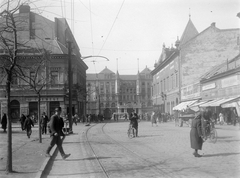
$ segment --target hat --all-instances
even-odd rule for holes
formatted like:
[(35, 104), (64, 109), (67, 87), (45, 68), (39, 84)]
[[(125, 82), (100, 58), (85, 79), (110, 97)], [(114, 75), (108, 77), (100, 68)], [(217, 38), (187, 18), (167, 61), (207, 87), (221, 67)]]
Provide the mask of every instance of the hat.
[(61, 107), (57, 107), (56, 109), (55, 107), (55, 111), (61, 111), (62, 110)]

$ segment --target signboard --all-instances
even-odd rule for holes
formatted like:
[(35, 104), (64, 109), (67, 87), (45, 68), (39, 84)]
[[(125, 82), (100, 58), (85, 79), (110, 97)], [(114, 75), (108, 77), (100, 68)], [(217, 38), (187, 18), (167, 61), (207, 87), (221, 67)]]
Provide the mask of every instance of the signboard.
[(222, 88), (228, 87), (240, 84), (239, 79), (238, 81), (238, 76), (236, 75), (234, 76), (232, 76), (221, 80), (221, 84)]
[(201, 97), (200, 96), (200, 83), (194, 83), (196, 84), (189, 85), (181, 88), (181, 100), (193, 99)]
[(202, 91), (215, 88), (216, 86), (216, 84), (214, 83), (210, 83), (212, 84), (203, 85), (202, 87)]

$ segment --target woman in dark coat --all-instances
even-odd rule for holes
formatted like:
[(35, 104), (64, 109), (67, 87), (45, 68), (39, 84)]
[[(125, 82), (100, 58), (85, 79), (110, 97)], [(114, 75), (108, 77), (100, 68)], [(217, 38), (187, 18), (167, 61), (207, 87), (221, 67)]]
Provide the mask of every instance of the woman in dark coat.
[(7, 124), (7, 117), (5, 112), (4, 114), (1, 121), (2, 127), (2, 128), (4, 131), (5, 132), (6, 132)]
[(137, 132), (133, 134), (137, 137), (138, 137), (138, 115), (136, 113), (132, 113), (130, 119), (130, 123), (135, 130)]
[(196, 157), (200, 157), (202, 156), (198, 154), (198, 150), (202, 150), (203, 141), (202, 136), (203, 136), (202, 132), (201, 119), (202, 115), (200, 114), (196, 116), (193, 120), (191, 124), (190, 138), (191, 148), (193, 148), (195, 150), (193, 154)]

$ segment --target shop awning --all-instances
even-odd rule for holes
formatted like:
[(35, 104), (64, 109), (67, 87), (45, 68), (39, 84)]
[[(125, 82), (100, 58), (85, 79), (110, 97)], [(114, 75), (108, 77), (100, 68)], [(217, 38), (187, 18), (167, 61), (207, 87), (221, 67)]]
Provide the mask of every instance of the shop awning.
[(209, 100), (207, 101), (200, 101), (195, 103), (190, 106), (189, 105), (189, 109), (190, 109), (196, 112), (199, 111), (199, 106), (205, 103), (209, 102)]
[(190, 101), (182, 102), (176, 106), (172, 108), (174, 109), (172, 110), (178, 110), (179, 111), (186, 110), (188, 107), (197, 102), (197, 100), (192, 100)]
[(199, 105), (199, 107), (208, 107), (213, 103), (222, 99), (214, 99), (216, 100), (209, 101), (205, 103)]
[(216, 99), (200, 105), (200, 107), (216, 107), (228, 102), (232, 101), (240, 97), (231, 97), (233, 98), (228, 98)]

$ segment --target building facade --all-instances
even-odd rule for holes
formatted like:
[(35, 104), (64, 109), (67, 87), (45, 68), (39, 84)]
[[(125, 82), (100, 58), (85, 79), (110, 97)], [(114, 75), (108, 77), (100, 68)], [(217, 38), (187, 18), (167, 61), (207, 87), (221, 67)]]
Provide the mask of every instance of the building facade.
[[(215, 23), (213, 23), (207, 28), (198, 34), (190, 18), (188, 24), (183, 34), (183, 39), (180, 40), (179, 52), (180, 62), (180, 72), (181, 94), (181, 101), (187, 101), (201, 98), (200, 89), (200, 78), (208, 71), (228, 60), (234, 58), (239, 52), (238, 37), (239, 39), (239, 29), (221, 29), (217, 28)], [(184, 37), (187, 31), (192, 31), (191, 36), (188, 36), (188, 39), (184, 40)]]
[(238, 114), (239, 117), (240, 115), (240, 55), (238, 55), (232, 59), (217, 66), (212, 70), (208, 72), (203, 76), (202, 77), (200, 81), (201, 85), (201, 97), (203, 101), (210, 101), (208, 102), (203, 104), (202, 106), (207, 107), (212, 107), (214, 112), (218, 113), (219, 114), (224, 107), (226, 111), (230, 112), (229, 108), (235, 108)]
[[(40, 15), (34, 13), (30, 11), (30, 6), (24, 5), (20, 7), (18, 15), (16, 14), (17, 20), (24, 20), (23, 23), (18, 23), (18, 38), (19, 43), (24, 43), (26, 47), (18, 46), (17, 62), (25, 64), (25, 69), (26, 79), (20, 78), (16, 75), (13, 79), (11, 86), (11, 105), (12, 121), (18, 121), (21, 114), (26, 114), (37, 115), (38, 107), (38, 95), (30, 87), (26, 87), (31, 84), (30, 77), (31, 79), (36, 75), (34, 82), (44, 79), (39, 85), (39, 87), (45, 82), (44, 86), (40, 93), (41, 97), (41, 103), (40, 108), (41, 112), (46, 112), (49, 116), (54, 112), (54, 108), (60, 106), (62, 107), (64, 113), (68, 113), (69, 109), (68, 96), (68, 61), (70, 57), (72, 62), (73, 96), (73, 113), (84, 114), (86, 108), (85, 103), (86, 99), (85, 95), (86, 91), (86, 73), (87, 67), (85, 63), (81, 60), (81, 56), (79, 48), (71, 31), (67, 23), (66, 19), (60, 18), (55, 18), (55, 21), (51, 21)], [(7, 111), (6, 102), (6, 79), (3, 65), (0, 69), (0, 96), (1, 114)], [(35, 71), (33, 66), (38, 67), (36, 64), (42, 60), (43, 51), (48, 51), (47, 59), (42, 66), (40, 70), (42, 72)], [(0, 47), (0, 60), (3, 61), (8, 54), (7, 50)], [(74, 47), (70, 56), (67, 44), (69, 40)]]
[[(177, 48), (166, 48), (164, 44), (163, 46), (162, 53), (158, 61), (155, 65), (155, 68), (151, 73), (153, 77), (152, 94), (152, 99), (155, 110), (156, 111), (158, 111), (162, 113), (168, 113), (172, 114), (172, 108), (178, 104), (179, 102), (179, 53)], [(176, 47), (178, 47), (179, 43), (179, 39), (176, 42)]]
[(152, 109), (151, 93), (152, 77), (150, 73), (151, 72), (147, 67), (141, 72), (136, 75), (119, 75), (118, 71), (115, 73), (110, 70), (107, 67), (98, 74), (87, 74), (87, 114), (103, 114), (106, 119), (110, 119), (113, 113), (126, 113), (130, 114), (133, 110), (139, 114), (143, 114), (151, 111)]

